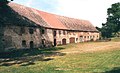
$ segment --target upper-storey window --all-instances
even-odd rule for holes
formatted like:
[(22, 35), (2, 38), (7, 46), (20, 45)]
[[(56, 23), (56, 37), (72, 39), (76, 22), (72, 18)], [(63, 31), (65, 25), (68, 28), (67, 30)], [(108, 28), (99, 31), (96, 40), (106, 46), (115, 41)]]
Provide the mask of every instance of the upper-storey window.
[(41, 33), (44, 34), (45, 34), (45, 29), (41, 29)]
[(67, 31), (67, 34), (71, 33), (69, 32), (71, 31)]
[(59, 30), (59, 35), (61, 35), (61, 30)]
[(21, 27), (20, 31), (22, 35), (24, 32), (25, 34), (25, 27)]
[(56, 30), (53, 31), (54, 36), (56, 36), (57, 32), (56, 34)]
[(33, 28), (29, 28), (29, 33), (31, 34), (35, 33), (34, 32)]
[(63, 35), (65, 35), (65, 31), (63, 29)]

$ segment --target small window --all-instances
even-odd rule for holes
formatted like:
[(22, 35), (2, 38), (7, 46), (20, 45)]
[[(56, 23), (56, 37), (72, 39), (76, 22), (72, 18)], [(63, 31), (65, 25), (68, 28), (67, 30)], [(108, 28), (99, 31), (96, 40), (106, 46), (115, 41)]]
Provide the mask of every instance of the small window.
[(2, 39), (2, 42), (5, 42), (5, 39)]
[(41, 29), (42, 34), (45, 34), (45, 29)]
[(80, 38), (83, 38), (83, 36), (80, 36)]
[(86, 38), (86, 36), (83, 37)]
[(99, 37), (98, 34), (97, 37)]
[(76, 38), (76, 41), (78, 41), (78, 38)]
[(63, 35), (65, 35), (65, 31), (63, 31)]
[(69, 32), (71, 31), (67, 31), (67, 34), (71, 33)]
[(56, 36), (56, 31), (53, 32), (54, 36)]
[(61, 35), (61, 30), (59, 30), (59, 35)]
[(26, 41), (24, 39), (22, 42), (22, 46), (25, 47), (26, 47)]
[(45, 46), (45, 39), (42, 39), (42, 44), (44, 48)]
[(20, 30), (21, 34), (25, 33), (25, 28), (23, 27), (22, 26)]
[(33, 28), (29, 28), (29, 33), (31, 34), (35, 33), (34, 32)]
[(89, 35), (88, 38), (89, 40)]

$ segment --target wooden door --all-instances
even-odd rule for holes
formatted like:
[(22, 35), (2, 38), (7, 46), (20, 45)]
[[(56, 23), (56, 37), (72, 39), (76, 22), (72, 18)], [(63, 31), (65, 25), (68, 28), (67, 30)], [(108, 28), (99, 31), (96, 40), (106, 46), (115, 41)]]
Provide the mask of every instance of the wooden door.
[(76, 38), (72, 37), (68, 40), (70, 40), (70, 43), (75, 43), (75, 39)]
[(66, 39), (62, 39), (62, 45), (66, 45)]

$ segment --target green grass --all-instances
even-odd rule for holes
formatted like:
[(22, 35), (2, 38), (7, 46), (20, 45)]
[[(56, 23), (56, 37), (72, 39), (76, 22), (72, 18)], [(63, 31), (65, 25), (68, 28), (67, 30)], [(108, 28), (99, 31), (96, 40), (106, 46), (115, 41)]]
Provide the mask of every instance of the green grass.
[[(39, 50), (23, 51), (18, 51), (13, 54), (10, 54), (6, 56), (0, 56), (0, 73), (120, 73), (120, 50), (116, 49), (118, 50), (105, 51), (90, 53), (73, 53), (61, 55), (59, 55), (63, 53), (57, 50), (59, 50), (66, 49), (74, 47), (75, 47), (79, 44), (71, 44), (69, 45), (68, 45), (56, 48), (52, 48), (48, 50)], [(92, 42), (93, 43), (88, 43), (82, 43), (82, 45), (88, 44), (92, 45), (96, 44)], [(23, 61), (20, 63), (12, 63), (14, 64), (8, 63), (14, 61), (18, 61), (16, 62)], [(41, 56), (38, 56), (42, 54), (42, 58), (41, 60)], [(11, 64), (9, 65), (5, 64), (7, 63)], [(95, 42), (98, 43), (99, 45), (99, 42)], [(43, 56), (44, 53), (44, 58)], [(27, 58), (27, 62), (26, 60)]]
[(120, 37), (115, 37), (117, 38), (112, 38), (112, 41), (115, 42), (120, 42)]
[[(0, 69), (0, 73), (99, 73), (103, 72), (112, 71), (114, 67), (115, 68), (119, 68), (119, 70), (116, 72), (118, 73), (120, 72), (120, 51), (111, 51), (109, 52), (96, 53), (92, 53), (76, 54), (71, 54), (60, 57), (55, 57), (53, 60), (49, 61), (36, 61), (35, 64), (31, 65), (24, 66), (16, 64), (11, 66), (1, 66)], [(111, 72), (107, 72), (109, 73), (111, 73)]]

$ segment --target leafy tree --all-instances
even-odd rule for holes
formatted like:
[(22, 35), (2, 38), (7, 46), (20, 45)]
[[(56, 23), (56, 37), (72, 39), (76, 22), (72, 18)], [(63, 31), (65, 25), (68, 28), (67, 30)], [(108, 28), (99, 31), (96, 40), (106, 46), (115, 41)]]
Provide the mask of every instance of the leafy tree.
[(107, 9), (107, 13), (108, 17), (107, 18), (107, 22), (104, 24), (102, 24), (101, 32), (103, 37), (112, 37), (112, 33), (118, 33), (120, 30), (120, 3), (119, 2), (114, 4), (113, 4), (110, 6), (112, 7)]
[(0, 6), (3, 6), (7, 4), (11, 1), (14, 1), (12, 0), (0, 0)]

